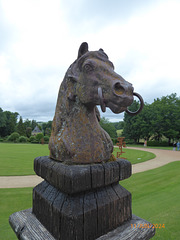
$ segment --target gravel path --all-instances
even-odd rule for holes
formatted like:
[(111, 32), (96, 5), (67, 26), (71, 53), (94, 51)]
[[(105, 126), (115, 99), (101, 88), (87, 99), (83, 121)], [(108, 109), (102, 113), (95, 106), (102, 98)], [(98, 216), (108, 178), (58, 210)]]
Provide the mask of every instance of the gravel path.
[(148, 149), (142, 148), (130, 148), (133, 149), (142, 150), (154, 153), (156, 156), (154, 159), (144, 162), (137, 164), (132, 165), (132, 174), (137, 173), (160, 167), (167, 164), (171, 162), (178, 161), (180, 161), (180, 151), (165, 150), (159, 149), (154, 149), (146, 148)]
[(27, 176), (1, 176), (0, 179), (0, 188), (20, 188), (29, 187), (33, 187), (40, 183), (40, 182), (44, 180), (42, 178), (37, 176), (38, 175), (31, 175)]
[[(130, 149), (134, 149), (146, 151), (154, 153), (157, 157), (153, 159), (145, 162), (133, 165), (132, 166), (132, 174), (137, 173), (160, 167), (174, 161), (180, 161), (180, 151), (165, 150), (144, 148), (134, 148), (130, 147)], [(0, 188), (16, 188), (33, 187), (41, 182), (43, 179), (35, 175), (31, 175), (29, 176), (4, 176), (0, 177)]]

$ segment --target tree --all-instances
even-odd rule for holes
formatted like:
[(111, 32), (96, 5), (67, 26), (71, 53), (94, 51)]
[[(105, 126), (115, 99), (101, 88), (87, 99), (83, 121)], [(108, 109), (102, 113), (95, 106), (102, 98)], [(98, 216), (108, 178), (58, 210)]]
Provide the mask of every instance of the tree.
[(114, 122), (113, 124), (117, 131), (118, 130), (123, 129), (124, 125), (124, 121), (120, 121), (118, 122)]
[(26, 136), (25, 128), (23, 122), (22, 117), (20, 117), (20, 119), (17, 125), (17, 131), (20, 135), (21, 136)]
[(37, 120), (32, 120), (31, 127), (33, 131), (34, 129), (37, 125), (38, 125), (36, 121)]
[(163, 136), (167, 137), (169, 139), (169, 143), (172, 141), (170, 140), (176, 138), (179, 136), (180, 130), (180, 124), (179, 126), (180, 120), (180, 113), (179, 102), (180, 102), (179, 98), (177, 98), (176, 94), (170, 94), (172, 95), (163, 96), (161, 99), (157, 98), (152, 104), (152, 110), (153, 114), (151, 123), (153, 127), (154, 132), (153, 133), (156, 139), (157, 140), (158, 140)]
[(45, 135), (50, 136), (51, 134), (51, 129), (50, 128), (46, 128)]
[(42, 123), (42, 128), (44, 135), (46, 135), (50, 136), (51, 133), (52, 121), (47, 121), (49, 122)]
[(32, 125), (32, 122), (28, 119), (27, 118), (24, 122), (24, 127), (26, 130), (29, 126), (31, 129)]
[(145, 102), (144, 107), (142, 111), (139, 116), (139, 127), (141, 130), (141, 132), (140, 137), (144, 139), (148, 139), (147, 140), (152, 136), (153, 132), (152, 123), (151, 125), (152, 114), (151, 105), (146, 103)]
[(26, 136), (29, 138), (30, 137), (32, 132), (32, 128), (31, 127), (27, 127), (26, 130)]
[[(142, 133), (141, 124), (142, 121), (141, 116), (142, 113), (138, 114), (139, 115), (132, 116), (126, 113), (124, 115), (124, 121), (123, 136), (127, 139), (133, 139), (135, 143), (138, 143), (140, 138), (141, 138)], [(129, 108), (130, 111), (135, 112), (139, 107), (139, 103), (136, 101), (135, 100)]]
[[(155, 99), (153, 103), (149, 104), (145, 103), (144, 107), (141, 113), (136, 116), (131, 117), (126, 112), (124, 118), (124, 123), (123, 134), (126, 138), (130, 139), (134, 139), (135, 142), (138, 142), (140, 138), (144, 138), (149, 139), (150, 137), (158, 141), (160, 141), (162, 138), (164, 136), (169, 139), (169, 145), (172, 140), (180, 137), (180, 98), (177, 97), (175, 93), (167, 96), (163, 96), (160, 100), (159, 98)], [(137, 102), (134, 101), (132, 105), (130, 111), (134, 111), (138, 106)]]
[(45, 122), (43, 123), (42, 124), (42, 130), (45, 135), (45, 133), (47, 127), (47, 123)]
[(2, 109), (0, 107), (0, 136), (3, 136), (3, 132), (4, 128), (6, 125), (6, 119), (5, 114), (4, 114)]
[[(1, 110), (1, 116), (3, 119), (3, 126), (1, 125), (0, 129), (0, 133), (1, 137), (4, 137), (9, 135), (15, 131), (16, 124), (17, 122), (17, 118), (19, 114), (16, 111), (15, 113), (8, 111), (4, 111), (3, 114)], [(4, 125), (4, 121), (5, 119), (5, 123)]]
[(109, 120), (104, 117), (102, 119), (101, 117), (100, 123), (99, 121), (101, 127), (109, 134), (111, 138), (117, 138), (116, 129), (113, 124), (114, 123), (109, 122)]
[(41, 143), (41, 141), (43, 138), (44, 137), (42, 133), (38, 133), (36, 136), (36, 140), (40, 143)]

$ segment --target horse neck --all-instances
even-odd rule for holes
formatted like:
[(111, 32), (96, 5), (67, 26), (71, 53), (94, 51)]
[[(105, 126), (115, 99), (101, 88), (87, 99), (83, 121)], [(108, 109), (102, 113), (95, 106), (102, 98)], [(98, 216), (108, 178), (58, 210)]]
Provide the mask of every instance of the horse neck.
[(84, 129), (91, 129), (91, 131), (96, 131), (97, 127), (98, 128), (99, 124), (97, 120), (95, 109), (95, 107), (88, 107), (80, 102), (78, 98), (74, 101), (69, 100), (67, 92), (64, 96), (62, 95), (64, 94), (60, 93), (58, 99), (56, 108), (56, 112), (54, 120), (56, 122), (55, 126), (56, 130), (55, 130), (58, 134), (58, 131), (62, 128), (66, 128), (70, 131)]
[(88, 107), (80, 102), (81, 101), (76, 100), (76, 102), (72, 103), (69, 104), (74, 106), (70, 106), (70, 110), (68, 114), (67, 113), (68, 117), (67, 121), (72, 122), (73, 122), (73, 126), (79, 128), (87, 128), (88, 126), (92, 126), (98, 122), (97, 119), (95, 111), (95, 107)]

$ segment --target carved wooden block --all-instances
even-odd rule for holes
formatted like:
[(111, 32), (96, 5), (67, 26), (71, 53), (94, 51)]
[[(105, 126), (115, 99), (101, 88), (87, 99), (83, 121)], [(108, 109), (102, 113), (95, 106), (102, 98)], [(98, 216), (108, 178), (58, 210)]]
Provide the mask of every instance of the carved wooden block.
[(34, 163), (34, 169), (37, 175), (40, 176), (58, 189), (65, 193), (72, 194), (84, 191), (86, 191), (102, 187), (107, 186), (111, 184), (116, 183), (131, 176), (131, 164), (128, 160), (119, 159), (116, 161), (99, 164), (74, 165), (67, 165), (58, 161), (52, 160), (47, 156), (35, 158)]
[(33, 212), (39, 220), (56, 239), (64, 239), (94, 239), (116, 228), (126, 221), (131, 219), (132, 215), (131, 210), (131, 195), (128, 191), (118, 184), (112, 185), (89, 192), (85, 192), (77, 194), (70, 195), (61, 192), (45, 181), (34, 188), (33, 195)]
[(58, 161), (53, 160), (48, 157), (39, 157), (34, 160), (34, 167), (36, 174), (45, 179), (45, 180), (34, 188), (33, 193), (33, 212), (39, 220), (56, 239), (64, 239), (68, 240), (75, 239), (93, 240), (116, 228), (132, 217), (131, 206), (131, 194), (119, 184), (120, 180), (127, 178), (131, 176), (131, 163), (126, 160), (117, 159), (117, 161), (98, 164), (74, 165), (67, 165)]
[(120, 180), (127, 178), (131, 175), (131, 165), (128, 161), (119, 159), (115, 162), (110, 162), (101, 164), (77, 165), (68, 166), (62, 163), (52, 160), (48, 157), (40, 157), (35, 159), (34, 165), (35, 171), (38, 175), (46, 179), (34, 188), (33, 193), (33, 208), (32, 213), (26, 210), (12, 214), (9, 219), (10, 223), (18, 238), (22, 240), (42, 240), (46, 239), (53, 240), (93, 240), (97, 239), (112, 240), (120, 239), (125, 240), (131, 239), (132, 240), (140, 239), (145, 240), (150, 239), (155, 233), (155, 229), (130, 229), (131, 223), (137, 222), (145, 223), (144, 219), (136, 220), (132, 219), (131, 200), (131, 194), (119, 184)]

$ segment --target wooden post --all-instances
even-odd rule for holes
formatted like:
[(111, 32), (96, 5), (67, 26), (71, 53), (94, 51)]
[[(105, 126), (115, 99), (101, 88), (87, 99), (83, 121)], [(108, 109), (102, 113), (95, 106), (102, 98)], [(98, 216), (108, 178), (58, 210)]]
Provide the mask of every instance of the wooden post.
[[(34, 160), (34, 171), (45, 180), (33, 189), (33, 206), (32, 210), (24, 211), (16, 213), (10, 216), (10, 223), (19, 239), (39, 240), (42, 239), (72, 240), (79, 239), (77, 240), (112, 239), (117, 239), (118, 236), (122, 235), (122, 231), (129, 231), (128, 235), (133, 232), (131, 239), (139, 234), (144, 234), (144, 239), (148, 239), (154, 235), (154, 230), (152, 227), (149, 229), (132, 229), (131, 226), (138, 221), (142, 223), (147, 222), (134, 216), (132, 219), (131, 200), (131, 194), (118, 183), (118, 182), (131, 176), (131, 163), (126, 160), (120, 159), (116, 161), (99, 164), (77, 165), (69, 165), (53, 160), (48, 157), (39, 157)], [(37, 233), (33, 236), (39, 236), (32, 238), (32, 232)], [(45, 231), (47, 234), (47, 238), (44, 237)], [(121, 239), (127, 239), (122, 237)]]

